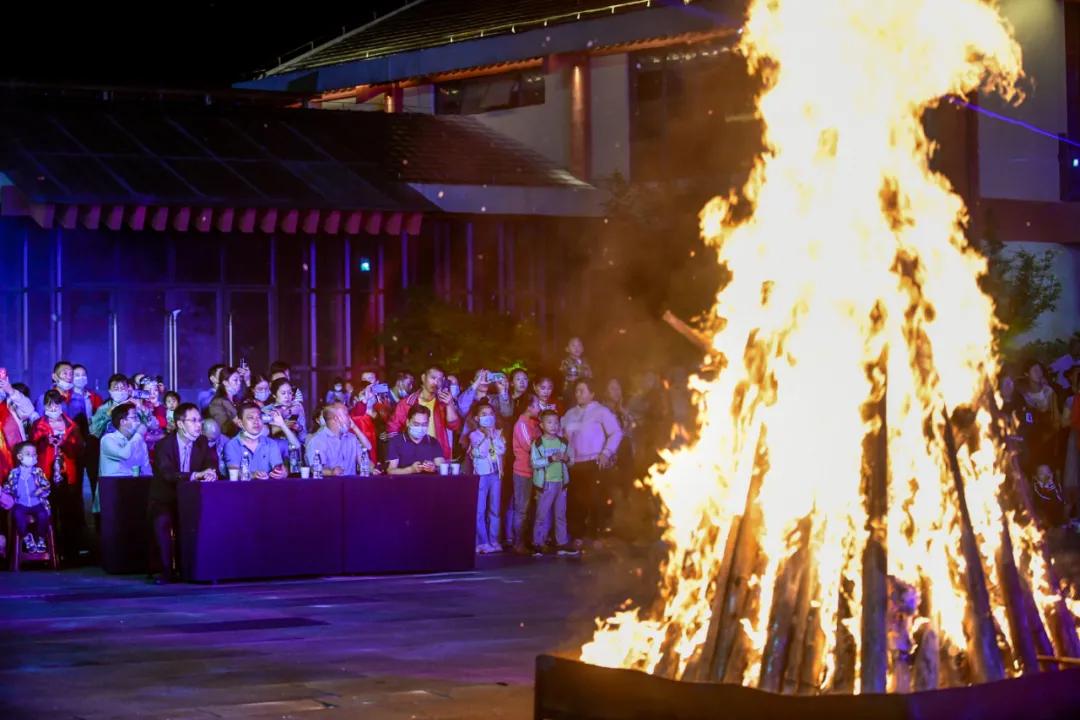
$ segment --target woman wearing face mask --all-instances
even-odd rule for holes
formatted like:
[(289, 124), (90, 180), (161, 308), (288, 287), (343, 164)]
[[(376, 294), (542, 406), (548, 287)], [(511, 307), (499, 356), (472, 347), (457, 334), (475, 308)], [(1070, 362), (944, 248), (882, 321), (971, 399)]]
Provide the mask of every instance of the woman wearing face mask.
[(243, 397), (244, 386), (241, 373), (236, 368), (226, 368), (219, 373), (222, 380), (207, 410), (209, 416), (217, 422), (223, 435), (231, 438), (237, 435), (241, 429), (239, 424), (236, 406)]
[(252, 376), (251, 392), (252, 398), (257, 406), (261, 409), (265, 409), (272, 404), (271, 397), (271, 383), (264, 375), (256, 374)]
[(335, 377), (332, 382), (332, 388), (327, 392), (326, 396), (325, 405), (331, 405), (337, 403), (345, 404), (349, 400), (349, 396), (345, 389), (344, 380), (340, 377)]
[(44, 415), (32, 427), (30, 440), (36, 446), (39, 465), (52, 484), (54, 504), (56, 508), (61, 555), (69, 561), (77, 556), (82, 533), (83, 520), (82, 480), (79, 461), (83, 447), (82, 435), (76, 423), (62, 411), (63, 397), (56, 389), (47, 392), (44, 397)]

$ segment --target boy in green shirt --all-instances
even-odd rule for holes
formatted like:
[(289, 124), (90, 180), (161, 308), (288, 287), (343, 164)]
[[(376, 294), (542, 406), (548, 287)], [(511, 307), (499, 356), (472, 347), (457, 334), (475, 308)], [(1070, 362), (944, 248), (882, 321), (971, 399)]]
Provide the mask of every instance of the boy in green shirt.
[(569, 542), (566, 519), (567, 489), (571, 456), (569, 445), (559, 436), (560, 422), (557, 412), (549, 410), (543, 412), (540, 417), (542, 435), (533, 443), (531, 451), (531, 462), (533, 470), (533, 483), (540, 491), (537, 499), (533, 543), (539, 555), (546, 543), (554, 519), (558, 556), (574, 556), (580, 553)]

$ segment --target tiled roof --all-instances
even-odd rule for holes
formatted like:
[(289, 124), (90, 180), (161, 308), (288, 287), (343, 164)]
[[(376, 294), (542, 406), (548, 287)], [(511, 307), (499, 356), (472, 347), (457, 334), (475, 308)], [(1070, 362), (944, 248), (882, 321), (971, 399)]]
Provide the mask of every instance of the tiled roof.
[(404, 52), (571, 22), (658, 7), (683, 4), (683, 0), (415, 0), (400, 9), (312, 50), (269, 71), (267, 75), (286, 73), (395, 54)]
[(263, 108), (205, 108), (84, 102), (0, 107), (0, 170), (33, 202), (64, 203), (138, 203), (148, 205), (221, 205), (356, 208), (409, 211), (433, 209), (429, 202), (407, 185), (414, 182), (472, 185), (577, 186), (581, 183), (536, 153), (470, 119), (389, 113)]

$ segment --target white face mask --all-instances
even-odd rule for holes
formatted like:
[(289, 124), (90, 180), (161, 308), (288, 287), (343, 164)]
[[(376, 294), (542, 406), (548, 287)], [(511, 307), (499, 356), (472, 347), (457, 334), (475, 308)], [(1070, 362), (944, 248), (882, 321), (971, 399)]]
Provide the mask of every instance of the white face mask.
[(335, 385), (334, 387), (334, 391), (339, 393), (342, 392), (343, 389), (341, 385)]
[(73, 386), (77, 389), (82, 390), (87, 386), (88, 382), (88, 377), (84, 376), (76, 376), (73, 382)]
[(409, 428), (409, 435), (414, 439), (419, 440), (427, 435), (427, 429), (426, 427), (410, 425)]
[(261, 436), (258, 434), (253, 434), (245, 430), (242, 434), (247, 438), (251, 440), (256, 440)]
[(57, 409), (55, 410), (45, 410), (45, 416), (49, 419), (54, 420), (60, 418), (62, 414), (62, 409)]
[(496, 418), (492, 415), (485, 415), (478, 418), (478, 423), (480, 427), (485, 428), (491, 428), (495, 426), (496, 422)]
[(128, 399), (129, 395), (127, 390), (122, 390), (120, 391), (110, 391), (110, 396), (114, 403), (119, 404), (126, 402)]
[(60, 390), (64, 392), (71, 390), (75, 385), (71, 382), (61, 380), (56, 381), (56, 387)]
[(267, 389), (267, 391), (256, 391), (254, 394), (255, 399), (261, 402), (265, 402), (270, 398), (270, 393)]
[(21, 465), (25, 467), (33, 467), (36, 463), (36, 458), (25, 455), (20, 455), (20, 461)]
[(453, 398), (458, 398), (460, 393), (460, 389), (459, 385), (453, 384), (449, 386), (449, 392)]

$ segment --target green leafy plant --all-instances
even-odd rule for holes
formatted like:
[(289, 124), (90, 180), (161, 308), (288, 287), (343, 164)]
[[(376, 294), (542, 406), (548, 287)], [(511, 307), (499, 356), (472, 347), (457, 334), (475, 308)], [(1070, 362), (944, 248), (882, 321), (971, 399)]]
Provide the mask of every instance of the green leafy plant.
[(499, 369), (521, 366), (534, 367), (540, 356), (540, 333), (532, 322), (493, 312), (469, 313), (466, 309), (442, 300), (430, 286), (418, 286), (404, 291), (397, 301), (394, 313), (377, 339), (385, 348), (389, 367), (421, 371), (426, 365), (437, 364), (452, 373), (470, 372), (481, 367)]

